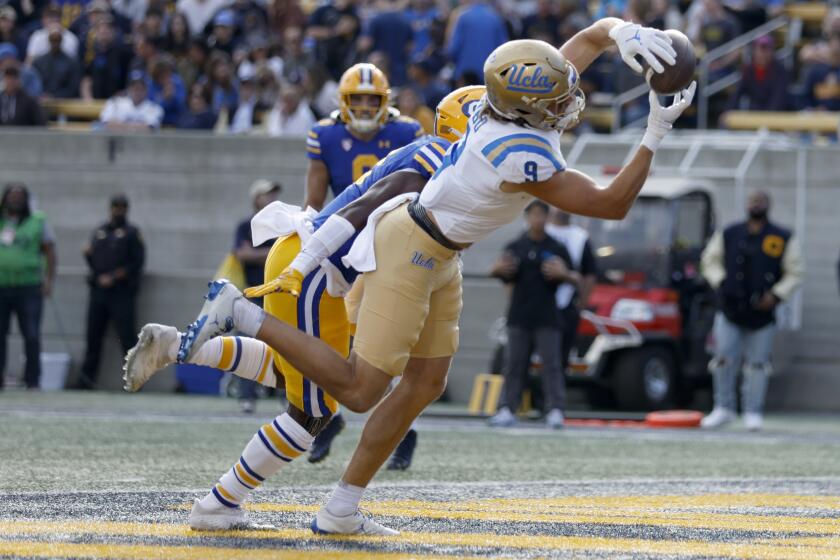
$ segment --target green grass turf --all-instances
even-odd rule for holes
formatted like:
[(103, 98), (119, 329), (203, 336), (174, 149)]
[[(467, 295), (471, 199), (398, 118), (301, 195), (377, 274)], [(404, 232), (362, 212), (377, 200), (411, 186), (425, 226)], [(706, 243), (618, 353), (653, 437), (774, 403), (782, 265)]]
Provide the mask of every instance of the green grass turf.
[[(275, 401), (261, 401), (256, 417), (240, 416), (234, 400), (167, 395), (138, 395), (70, 393), (44, 394), (5, 392), (0, 399), (0, 492), (199, 489), (209, 487), (236, 459), (259, 425), (274, 416), (279, 408)], [(533, 423), (523, 430), (501, 431), (484, 428), (482, 423), (431, 419), (421, 423), (419, 445), (413, 469), (403, 473), (380, 472), (375, 481), (379, 483), (438, 481), (442, 482), (694, 478), (835, 477), (840, 475), (840, 424), (835, 417), (770, 416), (764, 434), (749, 434), (737, 427), (713, 435), (697, 430), (683, 431), (572, 428), (552, 433)], [(298, 460), (268, 484), (280, 486), (328, 485), (337, 481), (359, 437), (361, 424), (353, 421), (338, 439), (327, 462), (315, 466)]]

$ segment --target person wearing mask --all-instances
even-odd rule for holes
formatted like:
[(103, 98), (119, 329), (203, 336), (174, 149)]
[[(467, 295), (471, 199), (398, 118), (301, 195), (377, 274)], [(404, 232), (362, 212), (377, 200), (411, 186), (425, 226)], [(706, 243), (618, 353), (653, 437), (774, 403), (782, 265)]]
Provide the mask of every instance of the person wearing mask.
[(129, 201), (125, 195), (118, 194), (111, 199), (109, 220), (95, 229), (89, 242), (82, 251), (89, 267), (88, 281), (90, 288), (90, 293), (87, 313), (86, 348), (79, 384), (79, 389), (95, 389), (98, 377), (102, 345), (109, 321), (114, 323), (124, 354), (137, 343), (135, 314), (137, 296), (145, 258), (145, 246), (139, 229), (128, 222)]
[(701, 257), (701, 271), (708, 283), (717, 291), (720, 309), (715, 318), (714, 327), (715, 352), (709, 367), (714, 382), (714, 410), (701, 420), (701, 427), (708, 429), (718, 428), (733, 421), (736, 416), (736, 379), (743, 362), (742, 404), (744, 425), (753, 432), (762, 428), (764, 402), (771, 366), (770, 357), (775, 329), (775, 308), (781, 302), (788, 299), (801, 283), (804, 270), (799, 244), (791, 231), (769, 221), (770, 195), (759, 190), (749, 196), (747, 206), (747, 220), (731, 225), (711, 238)]
[(542, 201), (535, 201), (526, 206), (525, 213), (528, 229), (520, 238), (509, 243), (491, 270), (491, 275), (512, 286), (507, 317), (508, 342), (504, 373), (504, 388), (497, 412), (489, 421), (490, 426), (508, 427), (516, 424), (515, 413), (520, 406), (524, 384), (527, 377), (532, 351), (536, 351), (542, 359), (543, 367), (541, 372), (546, 410), (545, 423), (552, 428), (560, 428), (564, 425), (565, 382), (561, 368), (561, 336), (562, 318), (555, 302), (557, 288), (564, 282), (579, 282), (579, 275), (573, 271), (568, 250), (545, 232), (550, 207)]
[(24, 345), (25, 358), (24, 383), (29, 390), (38, 388), (41, 374), (40, 355), (40, 325), (42, 313), (43, 299), (51, 294), (56, 272), (56, 259), (54, 245), (54, 235), (48, 225), (44, 214), (32, 209), (28, 190), (22, 183), (10, 183), (5, 187), (0, 204), (0, 390), (3, 390), (6, 365), (7, 338), (12, 314), (16, 315)]

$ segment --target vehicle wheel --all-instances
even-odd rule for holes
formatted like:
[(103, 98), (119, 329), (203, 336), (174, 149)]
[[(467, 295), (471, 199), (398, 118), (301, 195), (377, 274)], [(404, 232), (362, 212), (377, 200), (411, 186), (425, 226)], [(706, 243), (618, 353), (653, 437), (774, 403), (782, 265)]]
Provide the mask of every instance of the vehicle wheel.
[(663, 410), (674, 406), (674, 399), (677, 392), (677, 378), (675, 361), (672, 353), (663, 347), (650, 346), (627, 351), (618, 356), (612, 369), (612, 381), (615, 397), (620, 408), (624, 410)]

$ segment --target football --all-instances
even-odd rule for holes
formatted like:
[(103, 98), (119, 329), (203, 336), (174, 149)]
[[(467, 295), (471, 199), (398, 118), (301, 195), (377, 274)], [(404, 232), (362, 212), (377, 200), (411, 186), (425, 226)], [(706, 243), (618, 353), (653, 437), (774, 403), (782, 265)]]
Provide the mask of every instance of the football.
[(671, 95), (687, 87), (691, 82), (694, 76), (696, 64), (696, 57), (693, 45), (686, 35), (676, 30), (671, 29), (666, 32), (672, 40), (672, 45), (676, 53), (676, 62), (672, 65), (663, 62), (664, 69), (663, 73), (653, 73), (650, 80), (650, 85), (653, 90), (662, 95)]

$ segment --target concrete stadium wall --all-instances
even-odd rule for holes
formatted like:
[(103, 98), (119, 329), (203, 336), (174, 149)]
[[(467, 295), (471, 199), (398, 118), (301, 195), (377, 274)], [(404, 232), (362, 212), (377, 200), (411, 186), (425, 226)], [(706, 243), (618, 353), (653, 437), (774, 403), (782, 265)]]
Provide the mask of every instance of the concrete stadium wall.
[[(58, 235), (59, 277), (54, 298), (44, 311), (45, 351), (70, 350), (77, 370), (83, 354), (87, 289), (83, 280), (86, 270), (80, 250), (94, 226), (106, 219), (109, 195), (124, 191), (131, 200), (130, 219), (142, 229), (147, 245), (147, 267), (138, 310), (140, 323), (155, 321), (185, 326), (199, 309), (203, 287), (231, 246), (235, 225), (250, 214), (247, 189), (252, 181), (262, 177), (279, 180), (284, 186), (283, 200), (294, 204), (302, 202), (306, 164), (302, 141), (259, 138), (232, 138), (170, 133), (142, 136), (121, 136), (18, 130), (0, 131), (0, 185), (15, 179), (28, 184)], [(840, 346), (835, 341), (840, 312), (835, 271), (840, 242), (837, 208), (840, 201), (840, 149), (833, 147), (808, 149), (808, 182), (804, 252), (808, 268), (803, 296), (803, 322), (801, 331), (780, 334), (778, 347), (786, 356), (771, 384), (770, 407), (787, 409), (840, 410)], [(487, 271), (500, 246), (523, 230), (522, 222), (508, 226), (464, 253), (465, 283), (461, 349), (454, 362), (448, 391), (453, 400), (466, 401), (474, 374), (488, 369), (493, 344), (486, 334), (492, 322), (504, 313), (507, 298), (499, 283), (479, 277)], [(795, 213), (794, 182), (795, 154), (789, 151), (762, 152), (751, 169), (748, 185), (769, 188), (774, 196), (773, 219), (793, 226)], [(720, 225), (742, 217), (731, 181), (716, 181), (716, 203)], [(113, 336), (106, 345), (100, 378), (105, 388), (118, 389), (121, 355)], [(620, 165), (627, 148), (596, 147), (587, 151), (585, 164)], [(20, 341), (12, 337), (8, 378), (20, 374)], [(172, 371), (157, 377), (149, 388), (169, 391), (175, 385)], [(712, 164), (728, 157), (726, 153), (708, 154)]]

